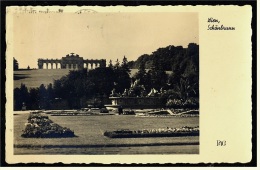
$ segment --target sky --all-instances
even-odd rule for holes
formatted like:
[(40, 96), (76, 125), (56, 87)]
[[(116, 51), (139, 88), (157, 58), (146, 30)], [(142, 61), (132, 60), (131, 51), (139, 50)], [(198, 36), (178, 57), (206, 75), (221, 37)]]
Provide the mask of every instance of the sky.
[(13, 31), (13, 53), (19, 64), (19, 68), (27, 68), (28, 65), (31, 68), (38, 68), (37, 63), (38, 58), (60, 59), (68, 54), (73, 52), (86, 59), (106, 59), (108, 64), (109, 60), (116, 61), (117, 58), (121, 62), (124, 56), (130, 61), (135, 60), (143, 54), (150, 54), (159, 48), (171, 45), (187, 47), (188, 43), (199, 43), (198, 13), (154, 12), (130, 12), (126, 13), (122, 12), (115, 12), (113, 13), (86, 13), (82, 14), (68, 13), (57, 14), (53, 13), (47, 14), (14, 14), (13, 23), (14, 30)]

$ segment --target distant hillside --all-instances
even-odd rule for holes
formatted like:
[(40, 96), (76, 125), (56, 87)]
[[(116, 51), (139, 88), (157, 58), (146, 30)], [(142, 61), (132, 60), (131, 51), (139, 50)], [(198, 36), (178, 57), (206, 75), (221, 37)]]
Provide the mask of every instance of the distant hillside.
[(152, 64), (155, 60), (159, 60), (157, 61), (162, 64), (165, 71), (170, 71), (185, 67), (185, 69), (192, 69), (196, 71), (198, 71), (199, 65), (199, 45), (193, 43), (189, 43), (188, 48), (184, 48), (181, 46), (176, 46), (176, 47), (172, 45), (162, 48), (160, 48), (155, 51), (151, 54), (150, 55), (146, 54), (142, 55), (135, 61), (133, 61), (129, 62), (130, 68), (134, 69), (138, 69), (142, 61), (145, 63), (145, 67), (146, 69), (150, 69), (152, 65)]
[(24, 84), (29, 88), (36, 88), (43, 84), (46, 86), (51, 83), (53, 83), (53, 81), (59, 79), (63, 76), (67, 75), (69, 72), (69, 70), (65, 69), (36, 69), (34, 70), (20, 70), (14, 71), (14, 88), (19, 87), (20, 87), (22, 82)]

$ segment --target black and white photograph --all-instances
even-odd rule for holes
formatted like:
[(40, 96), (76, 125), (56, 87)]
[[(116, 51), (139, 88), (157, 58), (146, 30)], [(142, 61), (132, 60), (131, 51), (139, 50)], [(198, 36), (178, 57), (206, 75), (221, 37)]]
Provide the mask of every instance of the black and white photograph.
[(42, 11), (34, 11), (25, 7), (17, 7), (17, 11), (21, 10), (25, 13), (15, 13), (13, 22), (16, 29), (13, 34), (14, 44), (13, 70), (14, 84), (13, 100), (14, 114), (14, 154), (86, 154), (90, 155), (117, 154), (199, 154), (199, 52), (198, 13), (191, 12), (181, 13), (176, 12), (140, 13), (112, 13), (106, 12), (100, 13), (90, 9), (84, 9), (71, 13), (65, 13), (61, 9), (52, 13), (47, 7)]
[(11, 6), (6, 8), (6, 107), (5, 142), (6, 162), (13, 164), (19, 163), (108, 164), (152, 164), (235, 163), (246, 163), (252, 160), (252, 149), (254, 138), (252, 130), (253, 119), (252, 98), (252, 38), (254, 34), (251, 29), (252, 9), (250, 5), (239, 6), (235, 5), (211, 6), (141, 6), (47, 6)]

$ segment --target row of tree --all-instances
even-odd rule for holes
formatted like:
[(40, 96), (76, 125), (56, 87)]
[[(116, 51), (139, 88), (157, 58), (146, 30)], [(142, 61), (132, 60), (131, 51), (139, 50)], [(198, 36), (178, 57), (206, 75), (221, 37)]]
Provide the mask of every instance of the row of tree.
[(160, 62), (162, 66), (163, 64), (163, 69), (167, 71), (170, 71), (178, 69), (184, 65), (188, 63), (198, 71), (199, 63), (199, 45), (198, 45), (194, 43), (190, 43), (187, 48), (183, 48), (182, 46), (176, 46), (176, 47), (172, 45), (162, 48), (160, 48), (150, 54), (150, 55), (146, 54), (142, 55), (135, 61), (133, 61), (129, 62), (129, 67), (133, 69), (137, 69), (141, 66), (140, 65), (144, 63), (146, 69), (151, 69), (153, 63), (159, 60), (159, 64)]
[[(193, 107), (199, 107), (199, 46), (191, 42), (186, 49), (181, 46), (176, 47), (172, 46), (173, 45), (164, 48), (160, 48), (154, 52), (150, 55), (145, 54), (141, 56), (134, 62), (130, 62), (130, 67), (134, 68), (138, 68), (138, 72), (134, 77), (135, 79), (139, 79), (142, 84), (149, 89), (149, 85), (154, 88), (158, 90), (161, 88), (164, 92), (160, 98), (164, 101), (168, 107), (184, 106)], [(172, 74), (168, 75), (164, 72), (170, 70)], [(145, 70), (149, 69), (149, 71)]]
[(23, 105), (27, 107), (27, 109), (34, 109), (32, 110), (41, 109), (46, 109), (50, 108), (52, 102), (54, 98), (54, 91), (51, 84), (50, 83), (47, 87), (47, 89), (43, 84), (39, 86), (41, 87), (36, 88), (32, 88), (28, 89), (24, 84), (21, 84), (20, 88), (15, 88), (14, 91), (14, 110), (21, 110)]
[[(126, 57), (124, 57), (121, 63), (117, 60), (113, 66), (111, 60), (107, 68), (97, 68), (93, 70), (82, 70), (72, 71), (67, 75), (58, 80), (55, 80), (53, 84), (49, 84), (46, 88), (43, 84), (38, 88), (27, 89), (25, 85), (22, 84), (20, 88), (14, 89), (15, 110), (20, 110), (24, 102), (28, 109), (49, 109), (55, 100), (60, 99), (67, 101), (69, 108), (78, 108), (82, 107), (82, 100), (86, 101), (97, 98), (108, 98), (112, 90), (119, 94), (123, 94), (125, 90), (130, 88), (131, 84), (137, 80), (147, 93), (152, 89), (154, 89), (161, 92), (161, 100), (163, 100), (166, 106), (171, 107), (185, 105), (185, 103), (191, 104), (196, 107), (198, 107), (199, 90), (199, 67), (198, 60), (199, 54), (198, 45), (194, 44), (189, 44), (188, 48), (184, 50), (179, 47), (172, 47), (161, 48), (154, 52), (149, 60), (138, 58), (138, 72), (132, 77), (130, 77), (130, 65), (133, 64), (128, 62)], [(168, 53), (172, 54), (171, 63), (165, 63), (165, 55), (169, 57)], [(171, 75), (165, 74), (169, 64), (172, 72)], [(140, 96), (140, 92), (137, 88), (135, 91), (135, 96)], [(148, 63), (152, 61), (147, 71)], [(179, 50), (183, 52), (175, 52)], [(179, 55), (172, 55), (176, 53)]]
[(124, 57), (121, 65), (118, 60), (115, 64), (104, 68), (100, 67), (93, 70), (74, 70), (70, 71), (68, 75), (64, 76), (60, 79), (54, 81), (53, 85), (49, 84), (46, 88), (43, 84), (37, 88), (32, 88), (28, 89), (24, 84), (21, 84), (20, 88), (14, 88), (14, 106), (15, 110), (20, 110), (24, 102), (28, 109), (49, 109), (54, 102), (61, 99), (67, 101), (69, 108), (80, 108), (85, 105), (80, 101), (85, 100), (90, 100), (96, 98), (107, 98), (110, 94), (113, 89), (115, 89), (117, 93), (122, 93), (124, 89), (129, 88), (131, 83), (130, 70), (128, 66), (128, 62), (126, 57)]

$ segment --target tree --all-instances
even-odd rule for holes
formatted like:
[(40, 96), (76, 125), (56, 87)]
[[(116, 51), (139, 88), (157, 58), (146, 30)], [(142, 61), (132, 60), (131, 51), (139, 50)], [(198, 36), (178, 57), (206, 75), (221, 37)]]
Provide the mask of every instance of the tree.
[(86, 69), (82, 69), (84, 70), (80, 70), (70, 71), (69, 73), (66, 77), (65, 81), (63, 83), (63, 93), (67, 94), (64, 97), (68, 102), (70, 108), (77, 108), (77, 109), (81, 107), (81, 101), (80, 103), (82, 97), (86, 96), (86, 92), (90, 92), (88, 91), (90, 89), (92, 93), (94, 93), (94, 90), (89, 88), (91, 88), (91, 86), (87, 86), (90, 84), (88, 84), (89, 80), (86, 78), (88, 78), (88, 74)]
[[(192, 61), (193, 65), (193, 70), (198, 70), (199, 64), (199, 48), (198, 44), (190, 43), (187, 48), (183, 48), (182, 46), (176, 46), (170, 45), (166, 47), (162, 48), (159, 48), (151, 54), (150, 55), (146, 54), (141, 55), (135, 62), (131, 63), (131, 68), (139, 68), (141, 62), (145, 62), (145, 65), (147, 69), (151, 68), (153, 63), (156, 58), (159, 58), (164, 70), (167, 71), (171, 71), (173, 66), (174, 67), (178, 67), (182, 62), (183, 64), (187, 61)], [(182, 61), (187, 60), (184, 62)]]
[(165, 86), (167, 82), (167, 75), (163, 68), (163, 67), (158, 58), (155, 58), (151, 68), (151, 86), (157, 90), (159, 90)]
[(124, 91), (124, 90), (129, 88), (131, 84), (130, 71), (127, 60), (128, 59), (124, 56), (123, 60), (121, 65), (119, 65), (118, 59), (114, 67), (115, 77), (115, 86), (114, 86), (117, 93), (121, 93), (121, 95)]
[(47, 91), (46, 89), (47, 93), (47, 98), (50, 100), (48, 101), (52, 101), (54, 98), (54, 92), (53, 87), (51, 82), (47, 87)]
[(128, 65), (131, 70), (134, 66), (134, 61), (128, 61)]
[(140, 67), (141, 62), (142, 62), (146, 65), (144, 66), (149, 66), (146, 68), (150, 68), (149, 60), (151, 59), (150, 55), (146, 54), (144, 54), (139, 57), (138, 58), (136, 61), (134, 61), (131, 63), (130, 64), (131, 67), (130, 68), (134, 69), (135, 67), (136, 69)]
[(104, 95), (109, 96), (114, 86), (115, 78), (115, 74), (113, 69), (109, 67), (103, 68), (102, 69), (101, 67), (94, 70), (89, 71), (89, 72), (88, 76), (90, 81), (95, 85), (95, 91), (100, 95)]
[(47, 109), (48, 104), (46, 103), (48, 102), (47, 95), (47, 91), (44, 85), (42, 83), (39, 88), (39, 109)]
[(169, 83), (171, 84), (171, 88), (175, 90), (179, 94), (179, 98), (183, 99), (183, 101), (187, 100), (192, 97), (198, 98), (199, 96), (199, 46), (191, 42), (186, 50), (186, 55), (184, 55), (182, 60), (179, 60), (177, 65), (173, 65), (172, 69), (172, 73), (169, 79)]
[(139, 83), (144, 86), (144, 87), (147, 93), (148, 92), (151, 90), (152, 87), (151, 84), (151, 70), (150, 70), (147, 72), (146, 73), (145, 67), (145, 63), (146, 62), (142, 61), (139, 66), (138, 71), (134, 76), (134, 79), (139, 80)]
[(54, 85), (53, 90), (54, 90), (53, 95), (57, 98), (61, 98), (67, 101), (68, 102), (68, 106), (72, 109), (76, 109), (81, 108), (83, 103), (82, 104), (83, 99), (88, 99), (93, 97), (96, 92), (95, 86), (93, 82), (91, 82), (89, 74), (96, 69), (88, 71), (90, 72), (88, 73), (87, 69), (82, 69), (84, 70), (80, 70), (70, 71), (68, 75), (67, 76), (63, 76), (61, 79), (57, 80), (54, 81)]
[(130, 68), (129, 67), (127, 58), (124, 56), (122, 61), (121, 68), (122, 70), (129, 74), (130, 74)]
[(34, 110), (39, 109), (39, 88), (31, 88), (29, 91), (30, 100), (29, 104), (30, 104), (29, 108)]
[(65, 77), (61, 77), (63, 78), (54, 81), (54, 87), (53, 85), (54, 93), (54, 98), (63, 98), (64, 96), (63, 89), (64, 81)]
[(114, 68), (115, 70), (119, 69), (120, 65), (118, 58), (115, 63)]
[(21, 110), (22, 106), (22, 101), (21, 97), (20, 90), (19, 88), (15, 88), (14, 91), (14, 110)]
[(149, 70), (146, 74), (145, 78), (145, 82), (144, 86), (147, 92), (150, 92), (153, 87), (152, 86), (152, 82), (151, 78), (152, 80), (151, 75), (151, 70)]
[(26, 88), (25, 84), (21, 84), (20, 88), (15, 88), (14, 91), (14, 109), (17, 110), (21, 110), (24, 103), (27, 106), (28, 105), (30, 100), (29, 99), (29, 95), (27, 87)]
[(14, 58), (13, 59), (13, 70), (18, 70), (19, 69), (19, 65), (17, 60)]
[(111, 68), (113, 68), (112, 60), (110, 60), (109, 63), (108, 67)]

